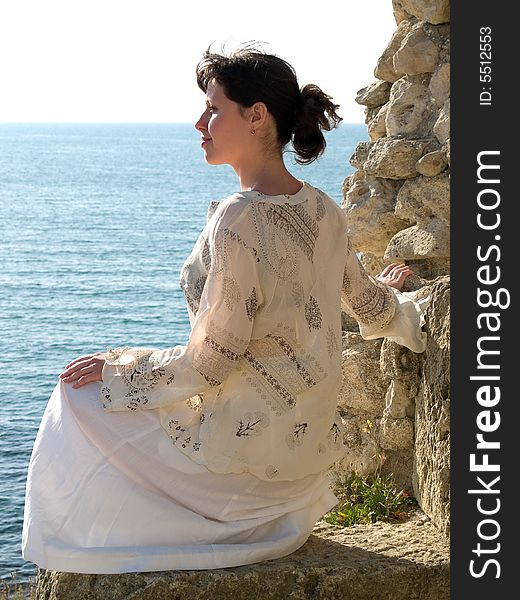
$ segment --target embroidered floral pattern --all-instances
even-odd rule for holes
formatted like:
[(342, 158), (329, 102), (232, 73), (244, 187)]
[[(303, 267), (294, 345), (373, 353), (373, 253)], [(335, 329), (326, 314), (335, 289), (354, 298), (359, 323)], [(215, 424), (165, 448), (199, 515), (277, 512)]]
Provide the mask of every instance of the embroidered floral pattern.
[(334, 422), (331, 428), (327, 437), (327, 441), (329, 448), (334, 449), (339, 449), (342, 444), (341, 435), (341, 431), (339, 425)]
[(203, 248), (201, 256), (202, 263), (204, 266), (207, 272), (209, 273), (211, 269), (211, 256), (209, 243), (207, 239), (208, 238), (205, 238), (203, 244)]
[(189, 307), (193, 314), (196, 314), (199, 308), (200, 302), (206, 281), (207, 277), (205, 276), (201, 276), (194, 280), (188, 279), (186, 283), (186, 287), (183, 288), (184, 295)]
[(245, 306), (248, 319), (252, 321), (256, 313), (258, 303), (257, 302), (256, 288), (253, 286), (251, 294), (245, 301)]
[(307, 429), (308, 425), (307, 423), (298, 423), (295, 424), (292, 432), (286, 435), (285, 441), (290, 449), (293, 449), (297, 446), (301, 446)]
[[(381, 283), (374, 281), (374, 285), (369, 288), (363, 288), (357, 295), (345, 293), (348, 299), (348, 302), (356, 320), (365, 325), (373, 325), (377, 324), (382, 329), (390, 322), (395, 312), (395, 298), (392, 291)], [(347, 281), (346, 287), (344, 278), (344, 290), (348, 290), (351, 282)]]
[(222, 289), (223, 293), (224, 302), (226, 306), (229, 310), (233, 310), (234, 306), (240, 302), (241, 298), (240, 292), (240, 288), (237, 282), (234, 278), (230, 277), (224, 277)]
[(304, 294), (303, 283), (300, 281), (294, 281), (292, 288), (292, 296), (294, 303), (297, 308), (301, 308), (304, 304)]
[(357, 258), (351, 254), (344, 271), (342, 287), (342, 295), (350, 311), (357, 321), (366, 326), (377, 326), (382, 329), (388, 325), (395, 313), (396, 300), (391, 288), (376, 279), (369, 276)]
[(212, 387), (220, 385), (223, 380), (231, 370), (235, 368), (243, 353), (247, 345), (247, 341), (235, 336), (211, 321), (207, 329), (207, 334), (202, 342), (194, 352), (193, 365), (197, 371), (201, 374)]
[(309, 295), (309, 299), (305, 305), (305, 316), (309, 329), (320, 329), (322, 322), (322, 314), (317, 301), (314, 297), (310, 296)]
[(202, 408), (203, 398), (201, 394), (192, 397), (186, 400), (186, 405), (192, 410), (196, 412), (201, 411)]
[(218, 201), (211, 201), (208, 206), (206, 217), (206, 222), (208, 222), (212, 217), (215, 212), (219, 206), (221, 202), (217, 200)]
[[(278, 416), (295, 407), (297, 396), (314, 386), (325, 377), (322, 366), (309, 355), (305, 353), (292, 337), (289, 328), (285, 328), (285, 335), (269, 335), (259, 340), (252, 340), (247, 350), (244, 354), (243, 370), (242, 374), (271, 410)], [(278, 327), (283, 330), (281, 323)]]
[(281, 336), (270, 334), (266, 337), (276, 340), (279, 346), (295, 367), (299, 375), (304, 381), (309, 388), (314, 386), (316, 383), (311, 374), (306, 367), (298, 358), (292, 346)]
[(328, 354), (332, 359), (332, 356), (340, 350), (340, 347), (333, 327), (329, 325), (326, 335), (326, 341)]
[(326, 212), (324, 200), (324, 192), (316, 188), (317, 195), (316, 198), (316, 219), (319, 223), (325, 216)]
[[(286, 407), (293, 407), (296, 402), (294, 397), (265, 367), (247, 350), (244, 355), (246, 360), (256, 372), (260, 374), (263, 378), (286, 404)], [(282, 414), (279, 408), (280, 404), (278, 402), (278, 411), (273, 406), (273, 408), (277, 414)], [(268, 399), (267, 404), (271, 405), (273, 403)]]
[(110, 388), (106, 386), (103, 386), (100, 392), (103, 404), (103, 407), (106, 408), (110, 404), (112, 400), (111, 399)]
[(177, 419), (168, 421), (168, 428), (170, 432), (170, 436), (173, 441), (177, 442), (180, 438), (186, 431), (181, 425), (179, 421)]
[(247, 413), (239, 420), (235, 435), (238, 437), (255, 437), (261, 434), (263, 430), (269, 426), (270, 421), (266, 413), (258, 411), (251, 413)]
[[(213, 248), (209, 248), (208, 251), (211, 255), (211, 259), (208, 268), (208, 273), (215, 274), (222, 273), (231, 264), (229, 259), (231, 248), (230, 244), (237, 244), (252, 254), (257, 262), (257, 252), (255, 248), (249, 246), (242, 238), (239, 234), (228, 228), (224, 228), (217, 231), (215, 237), (215, 243)], [(204, 263), (206, 265), (209, 263), (207, 258)]]
[(304, 207), (300, 204), (293, 205), (289, 204), (280, 205), (268, 203), (261, 203), (263, 208), (267, 222), (274, 225), (288, 235), (291, 239), (304, 253), (312, 263), (315, 244), (319, 234), (319, 229), (317, 223), (307, 212)]
[(184, 264), (181, 270), (180, 279), (180, 285), (189, 308), (193, 314), (197, 313), (207, 277), (208, 268), (199, 260), (190, 257)]
[(142, 407), (148, 404), (149, 400), (147, 396), (137, 390), (131, 390), (125, 394), (125, 399), (128, 399), (127, 408), (132, 411)]
[(264, 204), (260, 202), (252, 205), (252, 213), (253, 223), (261, 253), (266, 263), (270, 267), (277, 277), (283, 280), (289, 280), (295, 277), (297, 272), (299, 263), (297, 257), (296, 249), (291, 239), (287, 236), (285, 232), (279, 229), (268, 222)]
[(124, 348), (114, 360), (114, 350), (112, 355), (107, 355), (107, 363), (117, 365), (119, 373), (127, 388), (132, 392), (145, 392), (154, 389), (165, 375), (165, 369), (156, 364), (151, 350), (145, 349), (128, 350)]

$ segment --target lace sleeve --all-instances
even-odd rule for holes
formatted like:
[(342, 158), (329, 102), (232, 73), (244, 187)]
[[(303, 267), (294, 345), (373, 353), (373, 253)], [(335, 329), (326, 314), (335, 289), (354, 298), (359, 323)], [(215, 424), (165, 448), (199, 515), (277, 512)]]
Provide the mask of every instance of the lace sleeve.
[(204, 247), (200, 252), (210, 253), (206, 260), (208, 271), (187, 345), (163, 350), (147, 348), (118, 348), (107, 353), (107, 359), (103, 372), (102, 402), (106, 410), (131, 410), (164, 406), (189, 398), (221, 384), (231, 371), (236, 368), (249, 343), (256, 309), (261, 301), (260, 287), (257, 282), (256, 258), (233, 227), (233, 223), (226, 222), (225, 210), (219, 210), (219, 214), (211, 222)]
[(388, 338), (408, 348), (417, 353), (423, 352), (426, 347), (426, 333), (421, 329), (425, 323), (424, 312), (429, 304), (429, 297), (418, 302), (409, 294), (401, 292), (368, 275), (356, 255), (348, 239), (347, 252), (347, 259), (344, 273), (342, 291), (342, 308), (357, 320), (361, 335), (366, 339)]
[(360, 327), (360, 331), (363, 337), (377, 333), (385, 328), (392, 319), (396, 308), (396, 299), (390, 287), (368, 275), (353, 249), (350, 239), (347, 239), (347, 258), (344, 270), (341, 300), (342, 298), (342, 309), (356, 319)]

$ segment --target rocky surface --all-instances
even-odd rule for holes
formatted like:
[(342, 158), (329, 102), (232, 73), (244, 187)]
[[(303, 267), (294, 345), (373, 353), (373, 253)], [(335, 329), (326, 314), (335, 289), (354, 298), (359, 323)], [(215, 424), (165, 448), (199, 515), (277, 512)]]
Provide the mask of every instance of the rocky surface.
[(443, 536), (419, 510), (406, 522), (396, 524), (380, 523), (341, 528), (324, 523), (317, 524), (313, 534), (302, 548), (285, 558), (242, 567), (204, 571), (187, 571), (106, 575), (88, 575), (40, 571), (35, 600), (326, 600), (449, 600), (449, 547)]
[(427, 327), (436, 333), (428, 339), (423, 368), (424, 373), (415, 402), (415, 439), (413, 480), (414, 496), (419, 499), (424, 512), (430, 516), (440, 530), (448, 537), (450, 526), (450, 337), (450, 285), (448, 276), (439, 279), (434, 286)]
[(369, 476), (376, 473), (391, 474), (398, 485), (413, 492), (422, 508), (445, 535), (449, 536), (449, 335), (450, 199), (450, 0), (392, 0), (396, 29), (374, 68), (375, 81), (359, 90), (355, 100), (365, 107), (365, 118), (369, 139), (358, 144), (349, 161), (356, 171), (344, 180), (343, 202), (352, 241), (367, 271), (376, 276), (389, 262), (405, 262), (413, 268), (415, 275), (407, 279), (405, 289), (417, 299), (431, 295), (430, 307), (425, 312), (428, 345), (425, 353), (418, 355), (388, 340), (367, 342), (360, 338), (357, 325), (344, 318), (343, 385), (337, 402), (345, 427), (345, 455), (333, 472), (339, 478), (351, 472)]

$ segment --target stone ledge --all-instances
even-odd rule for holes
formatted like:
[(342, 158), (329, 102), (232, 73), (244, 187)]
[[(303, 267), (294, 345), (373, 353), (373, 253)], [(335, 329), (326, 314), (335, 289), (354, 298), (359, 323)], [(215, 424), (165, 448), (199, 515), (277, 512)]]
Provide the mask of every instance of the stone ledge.
[(107, 575), (88, 575), (39, 570), (36, 600), (324, 600), (450, 600), (449, 543), (425, 516), (419, 510), (407, 522), (395, 524), (381, 523), (342, 528), (318, 522), (306, 545), (285, 558), (240, 567), (202, 571), (180, 571)]

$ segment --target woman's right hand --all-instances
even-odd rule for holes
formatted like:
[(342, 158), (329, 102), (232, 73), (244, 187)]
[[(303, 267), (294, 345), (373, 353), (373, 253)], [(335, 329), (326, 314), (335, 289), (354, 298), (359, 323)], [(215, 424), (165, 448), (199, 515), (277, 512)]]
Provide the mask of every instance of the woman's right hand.
[(413, 272), (409, 266), (399, 263), (391, 263), (384, 268), (383, 271), (375, 278), (398, 290), (402, 290), (406, 277), (413, 274)]
[(104, 365), (106, 361), (105, 355), (102, 351), (97, 353), (81, 356), (76, 359), (67, 365), (64, 370), (59, 376), (62, 381), (72, 384), (72, 388), (79, 388), (86, 384), (97, 381), (102, 381), (102, 373)]

